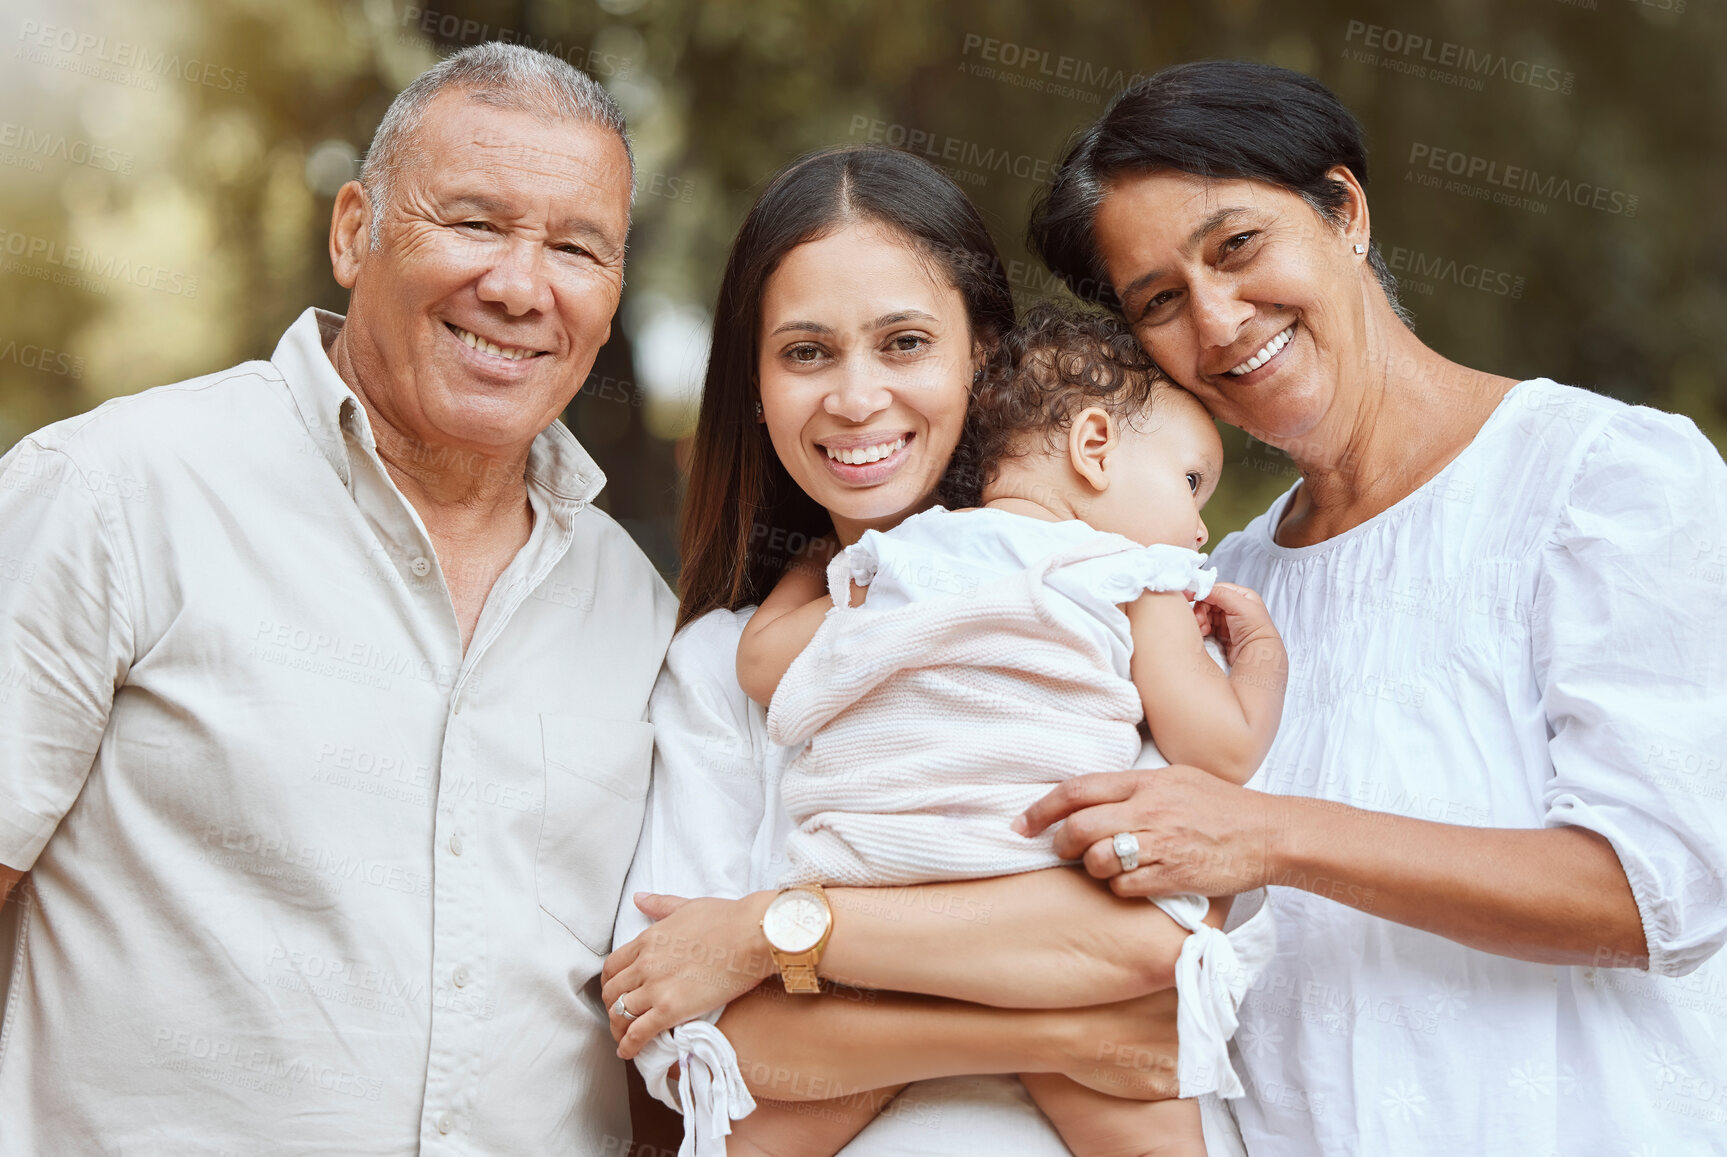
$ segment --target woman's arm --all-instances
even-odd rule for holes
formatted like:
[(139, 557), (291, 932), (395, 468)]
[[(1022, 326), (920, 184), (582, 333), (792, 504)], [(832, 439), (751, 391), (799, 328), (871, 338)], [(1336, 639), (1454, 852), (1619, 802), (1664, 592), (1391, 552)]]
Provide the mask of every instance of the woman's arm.
[[(1152, 904), (1113, 895), (1077, 870), (1064, 867), (1014, 876), (897, 888), (828, 888), (835, 924), (820, 963), (820, 977), (862, 989), (889, 989), (1011, 1008), (1075, 1007), (1123, 1001), (1174, 985), (1174, 964), (1189, 933)], [(631, 1020), (612, 1019), (620, 1057), (632, 1058), (655, 1034), (724, 1005), (774, 974), (774, 961), (762, 933), (762, 915), (775, 893), (760, 890), (739, 900), (683, 900), (677, 896), (638, 896), (637, 905), (657, 922), (606, 959), (601, 994), (607, 1006), (623, 995)], [(1211, 922), (1221, 924), (1228, 900), (1212, 906)]]
[[(1073, 1007), (1114, 1002), (1169, 988), (1187, 931), (1144, 900), (1117, 897), (1074, 868), (1056, 868), (1014, 876), (894, 888), (828, 888), (835, 924), (818, 970), (823, 977), (862, 989), (914, 992), (1009, 1008)], [(613, 1025), (620, 1033), (620, 1055), (629, 1058), (656, 1032), (724, 1005), (775, 973), (759, 922), (773, 893), (763, 891), (735, 900), (643, 896), (637, 904), (658, 921), (642, 935), (615, 951), (605, 964), (603, 998), (608, 1005), (623, 994), (634, 1019)], [(1220, 923), (1225, 906), (1220, 901), (1212, 919)]]
[[(1028, 811), (1026, 830), (1033, 834), (1061, 821), (1055, 847), (1063, 857), (1083, 856), (1086, 868), (1123, 896), (1236, 893), (1267, 884), (1296, 888), (1487, 952), (1541, 963), (1644, 968), (1648, 955), (1639, 911), (1615, 850), (1605, 839), (1575, 826), (1512, 831), (1448, 825), (1299, 797), (1269, 795), (1229, 784), (1194, 767), (1088, 775), (1065, 781)], [(1109, 841), (1119, 831), (1134, 831), (1155, 855), (1132, 873), (1122, 873)]]
[[(1078, 867), (1060, 867), (1011, 876), (895, 888), (829, 888), (835, 924), (819, 970), (824, 977), (857, 987), (919, 993), (1009, 1008), (1057, 1008), (1113, 1003), (1172, 986), (1175, 962), (1188, 933), (1158, 909), (1139, 899), (1124, 899), (1096, 886)], [(1222, 901), (1215, 916), (1220, 923), (1228, 901)]]
[(1198, 607), (1205, 612), (1232, 668), (1226, 675), (1210, 658), (1195, 619), (1195, 609), (1180, 592), (1147, 592), (1126, 607), (1133, 643), (1131, 674), (1140, 694), (1150, 733), (1160, 752), (1172, 763), (1191, 763), (1237, 784), (1246, 782), (1259, 767), (1274, 738), (1281, 719), (1287, 673), (1287, 652), (1261, 600), (1249, 589), (1220, 581)]
[(781, 1101), (825, 1100), (919, 1080), (984, 1073), (1048, 1072), (1065, 1074), (1083, 1085), (1126, 1098), (1149, 1100), (1178, 1095), (1176, 1005), (1173, 991), (1082, 1009), (1050, 1010), (997, 1009), (919, 996), (875, 992), (815, 997), (789, 996), (767, 987), (731, 1003), (719, 1024), (739, 1056), (739, 1068), (753, 1095)]

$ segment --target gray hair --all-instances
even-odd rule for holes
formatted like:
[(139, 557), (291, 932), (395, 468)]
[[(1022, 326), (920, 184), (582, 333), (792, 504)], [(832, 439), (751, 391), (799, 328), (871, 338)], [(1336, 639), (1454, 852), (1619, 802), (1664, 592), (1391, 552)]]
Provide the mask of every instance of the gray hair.
[(624, 147), (629, 163), (632, 205), (634, 200), (635, 162), (623, 115), (614, 98), (597, 82), (561, 58), (518, 44), (487, 42), (458, 51), (421, 74), (393, 100), (376, 130), (359, 175), (370, 205), (369, 239), (373, 250), (380, 246), (382, 207), (390, 202), (395, 180), (407, 160), (409, 147), (431, 102), (445, 90), (460, 90), (476, 101), (498, 108), (528, 113), (546, 120), (571, 119), (598, 125), (614, 131)]

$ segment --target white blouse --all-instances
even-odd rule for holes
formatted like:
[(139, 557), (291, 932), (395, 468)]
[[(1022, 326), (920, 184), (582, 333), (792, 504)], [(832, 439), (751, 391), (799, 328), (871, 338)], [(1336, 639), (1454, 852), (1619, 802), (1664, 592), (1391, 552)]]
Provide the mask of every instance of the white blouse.
[(1293, 665), (1282, 731), (1250, 786), (1447, 823), (1516, 829), (1575, 824), (1608, 838), (1625, 868), (1646, 931), (1651, 967), (1555, 967), (1499, 957), (1381, 919), (1326, 896), (1323, 880), (1272, 888), (1278, 955), (1244, 1002), (1235, 1048), (1248, 1095), (1234, 1104), (1250, 1152), (1293, 1157), (1345, 1154), (1718, 1154), (1727, 1142), (1727, 970), (1717, 952), (1727, 938), (1727, 584), (1727, 467), (1691, 421), (1540, 379), (1514, 386), (1469, 446), (1430, 482), (1372, 520), (1313, 547), (1284, 548), (1271, 538), (1289, 494), (1213, 553), (1221, 576), (1260, 591), (1287, 643)]

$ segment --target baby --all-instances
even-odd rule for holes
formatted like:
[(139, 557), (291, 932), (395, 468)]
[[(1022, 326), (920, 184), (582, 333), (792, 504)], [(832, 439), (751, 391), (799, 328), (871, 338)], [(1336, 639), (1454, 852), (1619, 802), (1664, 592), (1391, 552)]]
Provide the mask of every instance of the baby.
[[(1127, 333), (1106, 318), (1035, 307), (1006, 343), (968, 412), (967, 428), (944, 490), (960, 509), (935, 507), (886, 532), (868, 531), (827, 567), (793, 566), (763, 602), (741, 635), (737, 673), (745, 691), (769, 708), (769, 732), (776, 743), (805, 746), (785, 772), (782, 797), (798, 826), (788, 842), (788, 884), (894, 885), (1003, 875), (1057, 866), (1051, 835), (1028, 840), (1009, 825), (1061, 777), (1133, 767), (1141, 751), (1141, 721), (1162, 755), (1241, 784), (1258, 768), (1279, 726), (1286, 655), (1262, 602), (1247, 589), (1216, 582), (1196, 549), (1208, 538), (1200, 510), (1217, 485), (1223, 454), (1216, 428), (1197, 400), (1162, 377)], [(1112, 1098), (1050, 1073), (1021, 1078), (1074, 1154), (1204, 1153), (1195, 1094), (1241, 1094), (1224, 1049), (1244, 981), (1215, 975), (1237, 963), (1221, 933), (1205, 924), (1202, 898), (1179, 897), (1157, 903), (1192, 931), (1191, 991), (1177, 993), (1208, 1030), (1181, 1029), (1181, 1100), (1141, 1102)], [(1226, 673), (1207, 648), (1207, 634), (1222, 644)]]

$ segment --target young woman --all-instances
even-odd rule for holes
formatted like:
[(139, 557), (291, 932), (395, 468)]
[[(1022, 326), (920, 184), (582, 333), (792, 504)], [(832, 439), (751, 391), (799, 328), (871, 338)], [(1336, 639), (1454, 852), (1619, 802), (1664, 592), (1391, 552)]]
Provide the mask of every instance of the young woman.
[[(1107, 1093), (1145, 1098), (1173, 1093), (1176, 1006), (1167, 991), (1186, 933), (1152, 905), (1121, 901), (1072, 868), (897, 889), (830, 889), (831, 929), (815, 972), (858, 987), (822, 995), (744, 994), (777, 971), (761, 922), (778, 892), (789, 825), (779, 780), (790, 752), (767, 741), (764, 712), (738, 686), (735, 654), (744, 623), (794, 557), (818, 557), (927, 508), (958, 441), (971, 387), (991, 348), (1014, 323), (1012, 298), (986, 227), (960, 189), (927, 163), (891, 150), (853, 147), (798, 160), (770, 183), (740, 231), (724, 276), (685, 513), (682, 624), (654, 699), (656, 778), (629, 890), (708, 898), (682, 902), (655, 895), (621, 913), (604, 993), (625, 1056), (636, 1056), (651, 1090), (692, 1117), (699, 1141), (722, 1135), (754, 1095), (764, 1100), (814, 1102), (912, 1084), (844, 1150), (848, 1154), (1066, 1154), (1066, 1149), (1013, 1077), (975, 1074), (1060, 1073)], [(773, 1111), (740, 1122), (739, 1140), (772, 1145)], [(656, 1040), (660, 1032), (731, 1000), (714, 1034), (698, 1020)], [(854, 1130), (857, 1118), (814, 1103), (799, 1110)]]

